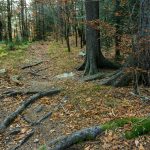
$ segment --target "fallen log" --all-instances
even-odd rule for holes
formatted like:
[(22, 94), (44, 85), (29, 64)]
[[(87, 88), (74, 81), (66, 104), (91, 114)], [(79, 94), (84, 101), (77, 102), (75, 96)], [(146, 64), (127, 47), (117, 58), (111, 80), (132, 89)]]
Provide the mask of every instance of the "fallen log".
[(35, 131), (33, 130), (28, 133), (27, 134), (24, 138), (25, 139), (21, 140), (21, 142), (15, 146), (16, 147), (9, 149), (12, 150), (17, 150), (19, 148), (30, 139), (33, 135)]
[(32, 64), (27, 64), (21, 67), (21, 69), (31, 68), (31, 67), (39, 65), (43, 63), (43, 61), (38, 61), (40, 62), (36, 62)]
[(98, 135), (102, 134), (104, 130), (99, 126), (94, 126), (96, 127), (92, 127), (88, 128), (78, 131), (66, 136), (64, 136), (52, 141), (48, 144), (49, 148), (49, 150), (65, 150), (73, 145), (83, 141), (92, 140), (94, 140)]
[(41, 98), (45, 96), (48, 96), (59, 93), (61, 91), (58, 89), (52, 89), (45, 92), (42, 92), (35, 94), (27, 99), (25, 100), (24, 101), (15, 111), (16, 112), (14, 112), (7, 116), (4, 120), (0, 125), (0, 133), (4, 131), (15, 119), (18, 115), (22, 113), (27, 107), (36, 101), (36, 100)]

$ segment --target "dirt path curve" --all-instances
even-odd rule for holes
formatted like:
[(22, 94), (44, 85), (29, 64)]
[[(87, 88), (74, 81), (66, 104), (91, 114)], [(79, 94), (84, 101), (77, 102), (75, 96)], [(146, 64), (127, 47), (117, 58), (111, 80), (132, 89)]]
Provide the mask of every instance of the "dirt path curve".
[[(22, 120), (22, 116), (19, 116), (16, 120), (10, 127), (5, 135), (0, 136), (2, 140), (1, 143), (2, 149), (7, 150), (11, 149), (24, 138), (27, 133), (32, 129), (36, 130), (35, 131), (34, 135), (30, 138), (30, 140), (26, 142), (23, 146), (18, 149), (22, 150), (32, 150), (37, 148), (41, 145), (49, 144), (48, 143), (49, 141), (63, 134), (62, 128), (63, 129), (65, 125), (63, 120), (54, 120), (50, 118), (50, 117), (35, 127), (31, 127), (23, 118)], [(52, 62), (53, 59), (56, 60), (57, 56), (51, 57), (49, 50), (50, 44), (47, 42), (36, 42), (29, 47), (28, 50), (26, 59), (24, 61), (25, 64), (32, 63), (38, 61), (42, 61), (42, 64), (29, 68), (22, 70), (20, 68), (20, 74), (22, 77), (22, 87), (28, 87), (29, 85), (32, 86), (39, 88), (45, 88), (42, 86), (60, 87), (61, 83), (57, 85), (57, 80), (53, 77), (58, 74), (55, 72), (55, 68), (59, 67), (56, 65), (54, 61)], [(51, 98), (44, 98), (40, 100), (27, 109), (22, 115), (29, 119), (33, 121), (37, 120), (46, 114), (50, 112), (54, 113), (55, 112), (59, 112), (60, 109), (66, 111), (63, 106), (65, 102), (66, 104), (67, 99), (67, 95), (61, 94)], [(23, 97), (17, 97), (17, 99), (13, 98), (9, 98), (5, 99), (4, 104), (6, 101), (6, 105), (10, 104), (12, 100), (13, 99), (14, 99), (15, 106), (14, 103), (11, 108), (7, 106), (3, 113), (2, 121), (5, 116), (4, 113), (8, 114), (17, 108), (19, 104), (19, 101), (22, 101)], [(10, 130), (15, 129), (17, 127), (21, 128), (21, 133), (9, 136)], [(37, 70), (42, 70), (37, 73), (38, 74), (32, 74)]]
[[(47, 146), (50, 141), (60, 136), (68, 134), (80, 129), (97, 125), (99, 125), (110, 120), (117, 118), (132, 116), (146, 116), (149, 112), (150, 106), (143, 103), (137, 98), (129, 93), (133, 90), (130, 88), (115, 88), (103, 86), (99, 86), (96, 82), (83, 83), (78, 80), (81, 74), (74, 69), (83, 61), (78, 55), (79, 51), (78, 48), (72, 48), (72, 52), (68, 53), (65, 46), (60, 43), (52, 42), (35, 42), (30, 46), (26, 52), (25, 59), (17, 63), (19, 68), (14, 69), (12, 75), (19, 74), (21, 77), (21, 84), (17, 85), (11, 82), (6, 84), (7, 80), (3, 83), (6, 85), (2, 87), (12, 88), (25, 87), (33, 86), (34, 88), (57, 87), (63, 89), (61, 93), (52, 97), (44, 97), (33, 104), (16, 119), (3, 135), (0, 135), (0, 150), (12, 150), (30, 131), (34, 129), (35, 131), (34, 135), (24, 144), (18, 150), (37, 150), (42, 145)], [(128, 141), (119, 137), (123, 131), (119, 129), (119, 131), (114, 133), (110, 132), (106, 133), (103, 138), (98, 138), (97, 141), (87, 142), (71, 147), (75, 150), (88, 150), (111, 149), (112, 147), (122, 149), (135, 149), (135, 141), (133, 140)], [(3, 99), (0, 104), (1, 111), (0, 112), (0, 122), (9, 114), (14, 111), (27, 96), (18, 96), (16, 97), (11, 97)], [(33, 122), (52, 111), (52, 116), (49, 117), (40, 124), (36, 126), (32, 126), (23, 119), (24, 116)], [(138, 139), (142, 144), (146, 143), (145, 150), (147, 150), (150, 146), (150, 138), (147, 136)], [(31, 68), (21, 69), (22, 65), (35, 62), (36, 61), (40, 61), (44, 62)], [(75, 74), (73, 77), (61, 79), (56, 78), (57, 75), (65, 73), (66, 72)], [(22, 131), (14, 135), (10, 135), (10, 131), (18, 128)]]

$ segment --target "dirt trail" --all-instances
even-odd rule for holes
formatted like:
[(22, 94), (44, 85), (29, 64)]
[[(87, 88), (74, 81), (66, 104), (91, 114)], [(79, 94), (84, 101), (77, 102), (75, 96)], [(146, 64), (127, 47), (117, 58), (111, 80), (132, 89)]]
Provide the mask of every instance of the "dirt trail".
[[(131, 88), (116, 88), (100, 86), (95, 82), (83, 83), (78, 80), (82, 73), (76, 72), (74, 68), (78, 66), (82, 59), (78, 55), (78, 50), (74, 48), (72, 52), (68, 54), (65, 50), (66, 49), (62, 44), (53, 42), (35, 42), (28, 48), (26, 59), (19, 63), (18, 64), (18, 72), (21, 77), (21, 85), (16, 86), (13, 82), (8, 85), (11, 87), (25, 87), (32, 86), (36, 88), (43, 88), (47, 86), (62, 88), (63, 89), (61, 93), (52, 97), (45, 97), (39, 100), (28, 108), (22, 115), (17, 118), (13, 124), (8, 128), (6, 133), (0, 136), (0, 149), (5, 150), (11, 149), (32, 129), (36, 130), (34, 134), (24, 145), (19, 148), (19, 150), (29, 150), (38, 149), (42, 145), (48, 145), (49, 141), (62, 135), (67, 134), (85, 127), (89, 127), (94, 125), (98, 125), (112, 119), (131, 116), (144, 116), (149, 113), (150, 107), (141, 102), (139, 99), (130, 94)], [(107, 132), (102, 139), (100, 138), (93, 142), (87, 142), (83, 144), (72, 147), (72, 149), (77, 150), (85, 149), (90, 150), (109, 149), (112, 147), (122, 149), (136, 149), (134, 140), (127, 141), (121, 138), (120, 137), (122, 131), (118, 131), (114, 133)], [(0, 104), (1, 111), (0, 116), (0, 120), (3, 120), (6, 115), (15, 110), (26, 96), (18, 96), (14, 98), (5, 98)], [(38, 125), (33, 127), (21, 117), (24, 116), (33, 121), (38, 120), (40, 117), (52, 111), (52, 116), (48, 118)], [(147, 150), (150, 145), (150, 136), (146, 136), (137, 139)], [(30, 63), (35, 61), (43, 61), (43, 63), (33, 67), (22, 70), (20, 66), (26, 63)], [(76, 75), (72, 78), (62, 79), (57, 79), (56, 76), (65, 72), (72, 72)], [(21, 133), (14, 135), (9, 135), (10, 130), (15, 127), (21, 127)], [(35, 75), (35, 71), (42, 69)]]

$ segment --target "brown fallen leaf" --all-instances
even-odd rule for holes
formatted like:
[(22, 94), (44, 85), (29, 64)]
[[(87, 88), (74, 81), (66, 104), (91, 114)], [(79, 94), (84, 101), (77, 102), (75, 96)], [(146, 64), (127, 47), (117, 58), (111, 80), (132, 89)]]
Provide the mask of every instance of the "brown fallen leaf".
[(145, 150), (145, 149), (142, 144), (140, 144), (139, 149), (140, 150)]

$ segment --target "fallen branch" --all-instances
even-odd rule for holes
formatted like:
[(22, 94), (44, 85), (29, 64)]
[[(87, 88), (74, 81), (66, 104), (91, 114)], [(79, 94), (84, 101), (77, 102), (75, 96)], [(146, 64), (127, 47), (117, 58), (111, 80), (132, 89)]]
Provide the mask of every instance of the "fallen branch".
[(41, 69), (35, 70), (36, 73), (40, 72), (44, 70), (46, 70), (51, 67), (45, 67), (47, 68), (43, 68)]
[(21, 69), (25, 69), (28, 68), (39, 65), (40, 64), (44, 62), (42, 61), (38, 61), (40, 62), (36, 62), (32, 64), (28, 64), (21, 67)]
[(50, 112), (48, 113), (42, 117), (38, 120), (37, 121), (33, 121), (28, 118), (27, 117), (22, 115), (21, 118), (26, 121), (26, 122), (32, 126), (35, 126), (39, 124), (46, 119), (52, 115), (52, 112)]
[(19, 107), (18, 109), (17, 107), (17, 110), (6, 117), (2, 123), (0, 125), (0, 133), (4, 131), (15, 119), (18, 115), (22, 113), (29, 105), (33, 103), (38, 99), (42, 98), (42, 97), (51, 95), (59, 93), (61, 91), (58, 89), (54, 89), (44, 92), (42, 92), (35, 94), (27, 99), (25, 100), (24, 101)]
[(28, 133), (27, 134), (24, 138), (25, 139), (21, 140), (22, 141), (13, 148), (10, 150), (16, 150), (21, 147), (24, 143), (26, 143), (29, 139), (30, 138), (32, 137), (35, 131), (33, 130)]
[(92, 140), (93, 140), (104, 131), (100, 126), (96, 126), (94, 127), (88, 128), (78, 131), (66, 136), (62, 137), (59, 138), (50, 142), (48, 146), (49, 146), (49, 150), (64, 150), (72, 146), (73, 145), (83, 141)]
[(25, 89), (11, 90), (4, 92), (1, 94), (0, 99), (7, 97), (15, 96), (20, 95), (30, 94), (34, 94), (44, 92), (46, 92), (47, 88), (45, 91), (41, 91), (41, 89), (34, 89), (29, 87), (29, 89)]
[(46, 119), (52, 115), (52, 112), (50, 112), (48, 113), (42, 117), (37, 121), (32, 124), (34, 125), (38, 125), (39, 124)]

